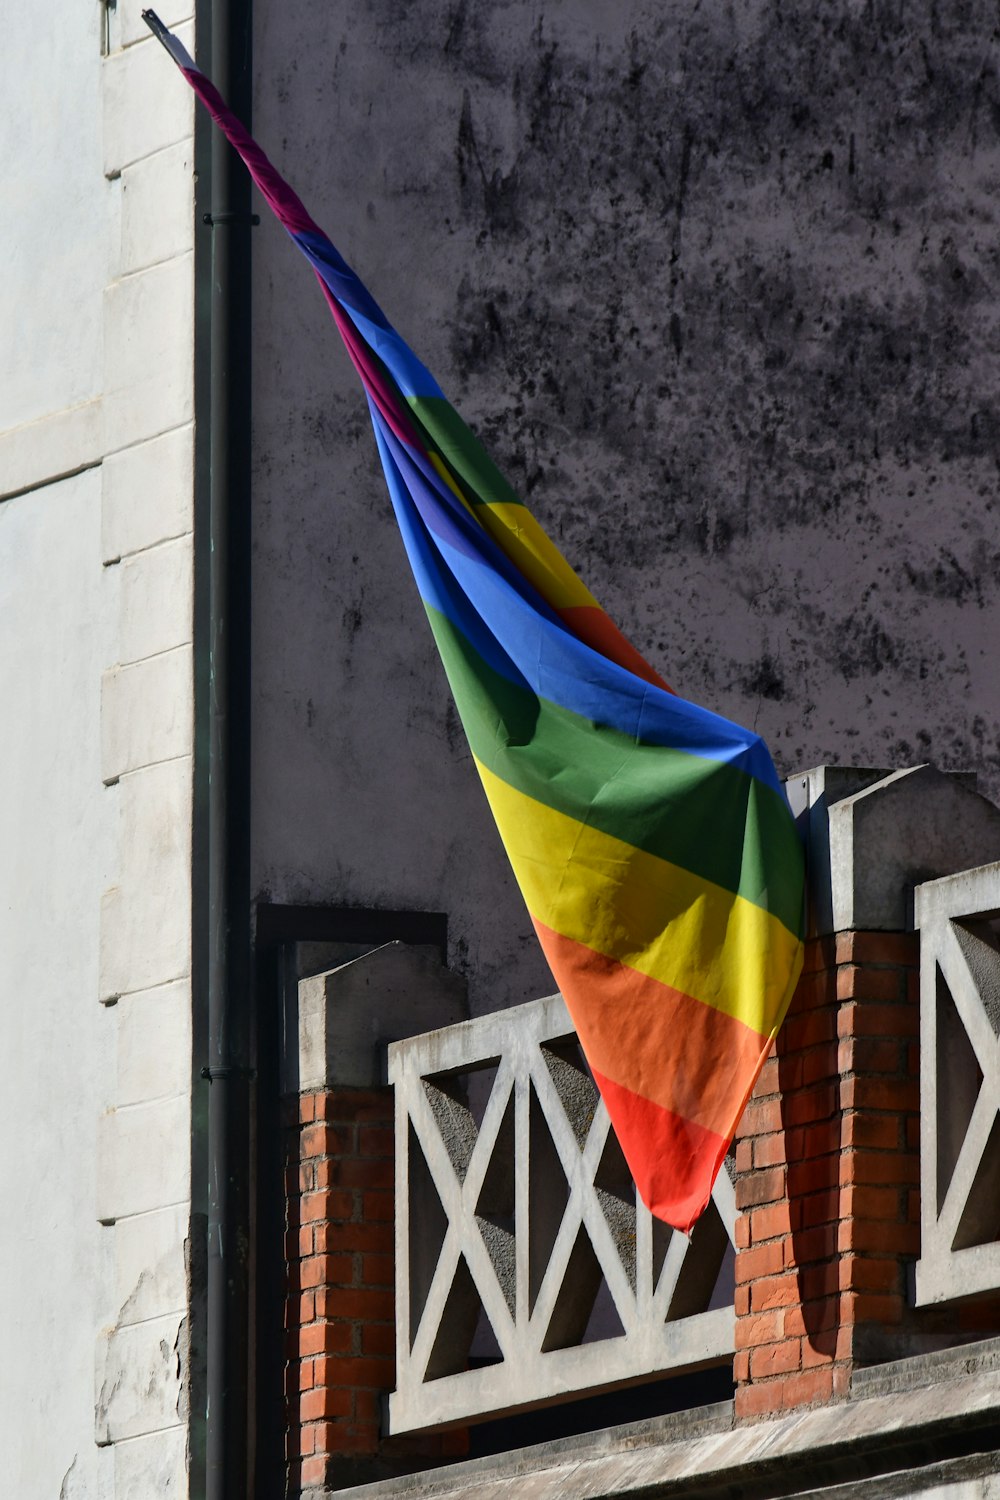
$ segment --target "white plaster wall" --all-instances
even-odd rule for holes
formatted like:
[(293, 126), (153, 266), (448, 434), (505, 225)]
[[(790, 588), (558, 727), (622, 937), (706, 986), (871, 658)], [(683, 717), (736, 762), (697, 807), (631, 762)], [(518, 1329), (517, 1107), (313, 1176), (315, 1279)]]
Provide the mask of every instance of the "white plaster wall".
[[(139, 0), (117, 0), (103, 37), (103, 5), (63, 6), (44, 22), (23, 7), (4, 19), (8, 75), (0, 104), (0, 149), (5, 166), (0, 324), (8, 333), (0, 376), (0, 1159), (0, 1437), (5, 1489), (29, 1500), (101, 1500), (154, 1494), (176, 1500), (188, 1494), (190, 1312), (185, 1257), (191, 1222), (191, 884), (193, 741), (193, 108), (190, 92), (141, 21)], [(193, 0), (166, 0), (160, 11), (192, 47)]]
[(98, 1121), (113, 1089), (114, 1035), (109, 1016), (97, 1003), (99, 892), (112, 878), (116, 855), (112, 793), (100, 784), (100, 673), (112, 647), (118, 577), (100, 566), (101, 486), (99, 469), (0, 504), (0, 689), (3, 729), (0, 739), (0, 1233), (0, 1439), (6, 1493), (28, 1500), (104, 1496), (109, 1469), (94, 1441), (94, 1340), (105, 1302), (104, 1236), (96, 1217)]
[(114, 795), (101, 785), (100, 673), (114, 656), (118, 579), (101, 566), (102, 491), (100, 461), (104, 283), (117, 208), (117, 188), (103, 173), (101, 115), (101, 7), (62, 6), (44, 27), (32, 10), (16, 6), (4, 15), (5, 79), (0, 99), (0, 157), (5, 163), (3, 212), (0, 216), (0, 326), (6, 330), (0, 372), (0, 985), (0, 1325), (0, 1438), (6, 1490), (28, 1500), (111, 1496), (112, 1452), (94, 1441), (94, 1348), (106, 1298), (106, 1238), (96, 1214), (98, 1122), (113, 1094), (114, 1032), (97, 1000), (100, 893), (114, 876)]
[(100, 394), (102, 371), (102, 292), (109, 237), (108, 205), (113, 193), (102, 172), (100, 59), (102, 6), (94, 4), (58, 6), (41, 25), (38, 10), (18, 5), (4, 7), (4, 84), (0, 96), (0, 159), (5, 163), (3, 208), (0, 225), (4, 273), (0, 283), (0, 326), (5, 330), (4, 357), (0, 364), (0, 432), (94, 399)]

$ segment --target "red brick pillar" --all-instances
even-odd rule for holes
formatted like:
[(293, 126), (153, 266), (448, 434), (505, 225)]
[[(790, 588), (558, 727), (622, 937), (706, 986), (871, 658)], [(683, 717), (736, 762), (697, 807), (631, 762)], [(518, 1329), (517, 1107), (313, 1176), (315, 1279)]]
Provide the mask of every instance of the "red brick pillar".
[(907, 1263), (918, 1254), (918, 984), (916, 936), (891, 932), (849, 931), (809, 942), (804, 971), (786, 1021), (747, 1108), (737, 1145), (736, 1358), (736, 1415), (744, 1420), (846, 1396), (853, 1367), (909, 1353), (913, 1321), (906, 1304)]
[(327, 1483), (337, 1459), (375, 1458), (379, 1450), (379, 1392), (392, 1388), (394, 1376), (392, 1097), (390, 1090), (342, 1089), (300, 1095), (297, 1122), (290, 1127), (286, 1143), (287, 1181), (288, 1345), (287, 1349), (288, 1455), (302, 1488)]
[(393, 1102), (391, 1088), (340, 1088), (300, 1095), (297, 1120), (287, 1129), (286, 1152), (288, 1191), (287, 1256), (288, 1272), (286, 1397), (290, 1491), (356, 1482), (461, 1455), (468, 1448), (465, 1431), (389, 1440), (381, 1427), (382, 1396), (394, 1387)]
[(326, 1486), (342, 1487), (437, 1464), (468, 1451), (467, 1431), (389, 1438), (384, 1427), (385, 1398), (395, 1385), (394, 1227), (394, 1104), (392, 1087), (380, 1085), (387, 1039), (464, 1019), (464, 984), (425, 952), (395, 943), (297, 984), (297, 1055), (285, 1081), (286, 1266), (287, 1270), (285, 1404), (288, 1495), (311, 1495)]

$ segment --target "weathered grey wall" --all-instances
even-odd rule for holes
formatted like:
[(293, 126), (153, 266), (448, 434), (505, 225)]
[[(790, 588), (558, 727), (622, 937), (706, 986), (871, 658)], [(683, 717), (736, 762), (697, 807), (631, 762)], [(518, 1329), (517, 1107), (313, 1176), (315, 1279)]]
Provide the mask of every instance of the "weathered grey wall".
[[(761, 730), (786, 771), (821, 761), (978, 768), (983, 789), (1000, 796), (995, 654), (1000, 620), (996, 413), (1000, 119), (996, 6), (981, 0), (816, 3), (568, 0), (552, 4), (370, 0), (365, 6), (257, 1), (255, 129), (621, 626), (686, 695)], [(446, 907), (474, 974), (474, 1009), (536, 993), (545, 982), (470, 769), (388, 510), (361, 400), (308, 272), (270, 224), (256, 238), (256, 866), (258, 883), (277, 897)]]

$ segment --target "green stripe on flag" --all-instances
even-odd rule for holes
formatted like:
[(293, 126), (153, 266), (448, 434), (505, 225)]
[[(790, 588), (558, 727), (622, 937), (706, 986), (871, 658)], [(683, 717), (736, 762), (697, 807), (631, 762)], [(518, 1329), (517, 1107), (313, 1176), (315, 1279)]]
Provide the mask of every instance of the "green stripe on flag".
[(410, 412), (430, 439), (430, 445), (437, 450), (460, 481), (470, 503), (505, 504), (524, 504), (481, 444), (447, 400), (437, 397), (410, 397), (407, 402)]
[[(731, 765), (664, 746), (639, 743), (611, 727), (598, 726), (510, 681), (488, 665), (465, 637), (441, 612), (425, 605), (474, 756), (503, 780), (537, 801), (708, 880), (770, 912), (794, 935), (802, 935), (802, 851), (788, 808), (772, 789)], [(743, 841), (732, 838), (733, 828), (745, 828)]]

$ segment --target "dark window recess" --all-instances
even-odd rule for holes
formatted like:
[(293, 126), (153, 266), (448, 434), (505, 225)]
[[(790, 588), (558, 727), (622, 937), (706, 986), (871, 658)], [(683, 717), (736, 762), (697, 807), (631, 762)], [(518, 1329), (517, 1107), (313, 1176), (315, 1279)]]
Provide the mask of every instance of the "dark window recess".
[(282, 1495), (284, 1478), (283, 1373), (285, 1360), (283, 1320), (285, 1295), (283, 1245), (284, 1216), (280, 1076), (286, 1018), (290, 1013), (289, 990), (300, 979), (339, 965), (392, 941), (436, 948), (444, 964), (447, 952), (447, 916), (441, 913), (307, 905), (296, 906), (259, 902), (255, 907), (253, 972), (258, 1000), (253, 1062), (256, 1080), (252, 1146), (255, 1170), (252, 1235), (255, 1255), (255, 1333), (253, 1359), (256, 1417), (256, 1494)]

